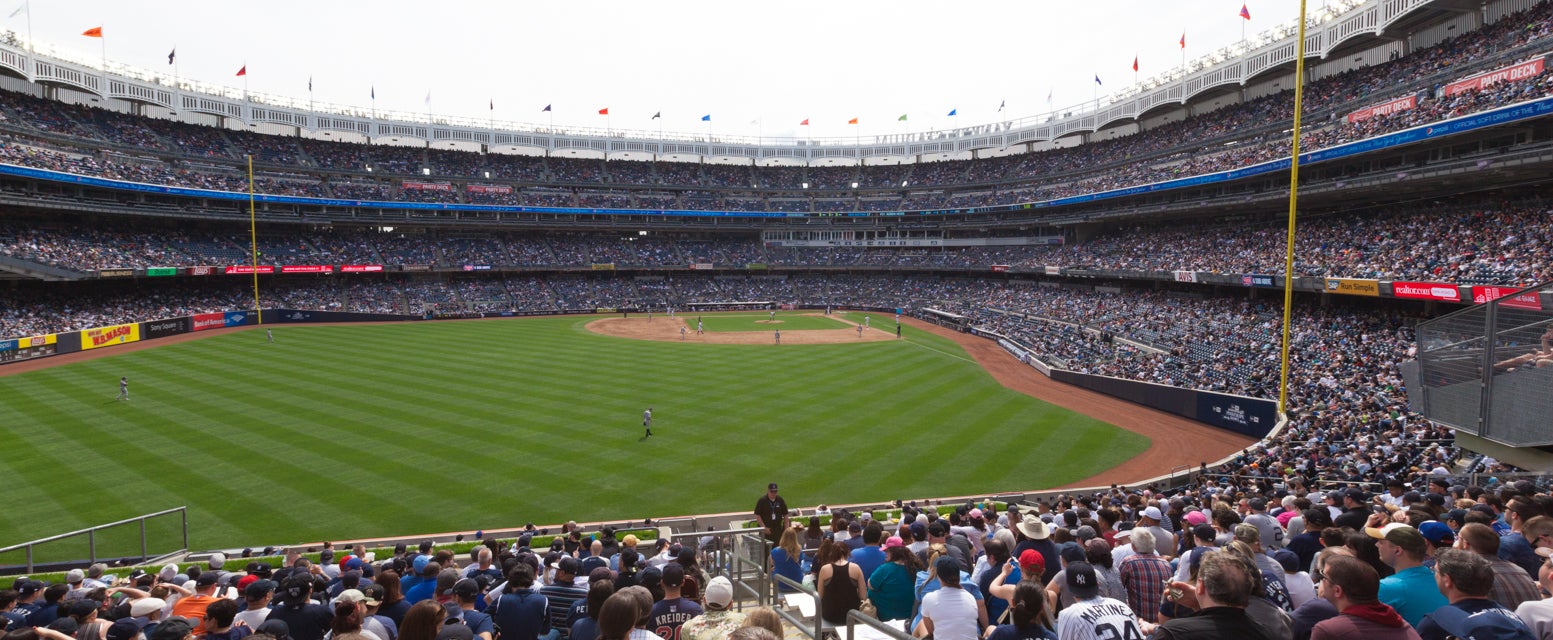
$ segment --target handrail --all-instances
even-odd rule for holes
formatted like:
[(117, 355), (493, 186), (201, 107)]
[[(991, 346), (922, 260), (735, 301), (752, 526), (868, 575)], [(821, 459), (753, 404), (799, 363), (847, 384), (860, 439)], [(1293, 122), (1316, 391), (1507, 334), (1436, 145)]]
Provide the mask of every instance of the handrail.
[(29, 574), (35, 570), (33, 549), (38, 545), (78, 536), (85, 534), (88, 538), (88, 562), (95, 563), (97, 559), (95, 540), (95, 535), (98, 530), (139, 522), (140, 534), (141, 561), (149, 558), (145, 524), (146, 520), (174, 513), (182, 512), (182, 539), (181, 550), (188, 549), (188, 526), (187, 505), (121, 520), (44, 538), (25, 542), (0, 548), (0, 554), (20, 549), (26, 549), (26, 567)]
[(823, 618), (821, 610), (820, 597), (815, 589), (778, 574), (773, 574), (774, 582), (778, 585), (785, 584), (793, 587), (797, 590), (812, 597), (815, 603), (815, 612), (812, 631), (806, 627), (803, 620), (783, 608), (777, 607), (772, 607), (777, 614), (798, 630), (810, 638), (816, 640), (823, 636)]
[(858, 610), (850, 610), (847, 615), (847, 640), (853, 640), (855, 633), (854, 629), (856, 624), (862, 624), (874, 629), (896, 640), (914, 640), (914, 636), (907, 632), (890, 627), (887, 623), (865, 614)]

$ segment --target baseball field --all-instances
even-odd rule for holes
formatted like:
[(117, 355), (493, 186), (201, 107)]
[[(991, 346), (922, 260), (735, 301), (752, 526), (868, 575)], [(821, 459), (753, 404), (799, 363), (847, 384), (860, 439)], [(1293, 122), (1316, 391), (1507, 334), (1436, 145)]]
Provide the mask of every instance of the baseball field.
[[(680, 340), (676, 318), (657, 317), (641, 335), (600, 332), (599, 316), (366, 325), (275, 326), (272, 344), (261, 330), (244, 330), (0, 377), (0, 470), (9, 488), (0, 523), (0, 546), (184, 504), (189, 505), (191, 547), (255, 546), (319, 540), (498, 528), (573, 520), (628, 519), (746, 510), (772, 481), (794, 506), (1038, 489), (1089, 477), (1148, 448), (1149, 439), (1002, 387), (954, 342), (908, 326), (897, 340), (893, 319), (875, 314), (866, 340), (853, 328), (861, 313), (818, 318), (782, 312), (774, 323), (764, 314), (707, 315), (707, 335)], [(642, 412), (653, 408), (653, 437), (643, 438)], [(753, 336), (747, 345), (709, 339), (720, 334)], [(117, 400), (121, 375), (130, 379), (130, 400)]]

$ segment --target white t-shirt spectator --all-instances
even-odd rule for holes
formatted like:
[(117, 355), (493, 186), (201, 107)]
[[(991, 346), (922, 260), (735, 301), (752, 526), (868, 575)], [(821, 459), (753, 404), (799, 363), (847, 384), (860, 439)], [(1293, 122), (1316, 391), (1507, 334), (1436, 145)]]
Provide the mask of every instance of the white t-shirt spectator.
[(978, 628), (978, 610), (975, 598), (963, 588), (942, 588), (925, 595), (921, 608), (923, 618), (933, 620), (933, 638), (944, 640), (974, 640), (979, 637)]

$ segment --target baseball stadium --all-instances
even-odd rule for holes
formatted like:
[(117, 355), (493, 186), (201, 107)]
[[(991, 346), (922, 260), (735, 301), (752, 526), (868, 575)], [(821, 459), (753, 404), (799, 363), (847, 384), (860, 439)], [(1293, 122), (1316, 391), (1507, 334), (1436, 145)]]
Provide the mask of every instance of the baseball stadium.
[[(463, 560), (490, 548), (502, 578), (536, 548), (544, 577), (623, 542), (664, 540), (701, 561), (702, 581), (729, 579), (738, 604), (775, 608), (789, 637), (816, 637), (845, 626), (816, 613), (814, 585), (769, 570), (782, 545), (782, 514), (834, 545), (883, 523), (869, 544), (911, 532), (912, 520), (1074, 537), (1092, 521), (1113, 534), (1136, 521), (1181, 533), (1217, 499), (1253, 498), (1298, 515), (1333, 492), (1379, 502), (1394, 484), (1425, 504), (1424, 486), (1529, 485), (1540, 494), (1553, 457), (1553, 3), (1534, 0), (1346, 0), (1226, 46), (1181, 66), (1069, 108), (996, 111), (968, 124), (827, 136), (664, 131), (661, 118), (587, 126), (513, 121), (424, 113), (371, 108), (315, 104), (310, 94), (274, 95), (218, 86), (165, 71), (55, 52), (14, 24), (0, 35), (0, 468), (11, 488), (0, 514), (0, 573), (18, 606), (71, 579), (198, 583), (200, 564), (234, 592), (308, 557), (322, 590), (422, 569), (431, 546)], [(852, 637), (907, 637), (914, 630), (858, 608)]]

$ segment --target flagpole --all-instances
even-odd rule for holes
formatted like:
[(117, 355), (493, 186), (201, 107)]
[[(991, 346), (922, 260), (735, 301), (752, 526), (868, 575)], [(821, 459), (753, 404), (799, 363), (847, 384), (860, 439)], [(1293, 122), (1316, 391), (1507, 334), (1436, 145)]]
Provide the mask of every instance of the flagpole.
[(259, 299), (257, 246), (256, 237), (255, 186), (254, 188), (252, 154), (246, 156), (247, 162), (249, 190), (250, 220), (251, 251), (253, 271), (252, 275), (256, 318), (258, 325), (262, 325), (262, 310)]
[(35, 51), (33, 41), (30, 5), (30, 0), (26, 0), (24, 4), (27, 15), (28, 35), (28, 50), (30, 54)]

